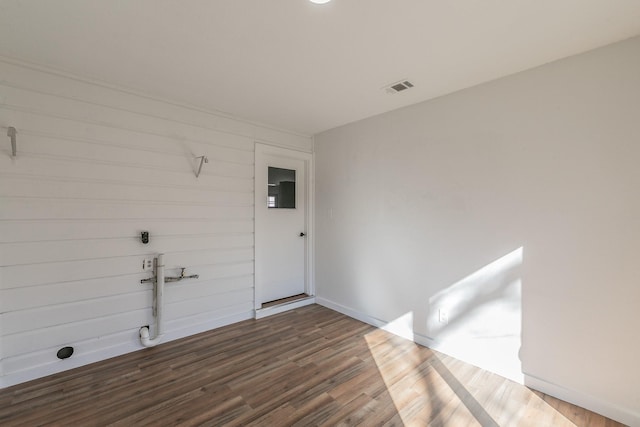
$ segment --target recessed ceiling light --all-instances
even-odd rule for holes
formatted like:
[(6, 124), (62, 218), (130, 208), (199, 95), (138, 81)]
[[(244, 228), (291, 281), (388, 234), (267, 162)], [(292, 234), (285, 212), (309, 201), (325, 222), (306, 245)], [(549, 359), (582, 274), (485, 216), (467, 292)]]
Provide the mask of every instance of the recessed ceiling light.
[(324, 4), (329, 2), (331, 0), (309, 0), (313, 3), (318, 4)]

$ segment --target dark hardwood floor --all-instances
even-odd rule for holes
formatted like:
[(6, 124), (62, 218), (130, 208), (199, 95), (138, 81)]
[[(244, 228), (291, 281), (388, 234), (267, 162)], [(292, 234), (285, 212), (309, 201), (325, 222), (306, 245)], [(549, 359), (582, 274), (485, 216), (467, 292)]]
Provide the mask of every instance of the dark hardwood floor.
[(132, 425), (282, 426), (350, 425), (425, 426), (617, 426), (622, 425), (594, 413), (532, 390), (490, 373), (319, 306), (313, 305), (263, 319), (247, 321), (19, 385), (0, 391), (0, 426), (57, 425), (61, 426)]

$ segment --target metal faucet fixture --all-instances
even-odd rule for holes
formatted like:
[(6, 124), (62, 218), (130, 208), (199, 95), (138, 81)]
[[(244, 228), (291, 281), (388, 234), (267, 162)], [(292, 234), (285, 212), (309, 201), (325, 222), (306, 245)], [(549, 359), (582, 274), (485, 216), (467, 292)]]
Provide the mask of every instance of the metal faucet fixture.
[[(181, 268), (181, 272), (180, 276), (175, 277), (171, 277), (165, 276), (164, 281), (167, 282), (176, 282), (180, 281), (184, 279), (198, 279), (199, 275), (197, 274), (185, 276), (185, 272), (186, 268)], [(156, 276), (154, 273), (154, 276), (149, 278), (143, 279), (140, 281), (142, 284), (147, 283), (156, 283)]]
[(165, 277), (165, 282), (173, 282), (180, 281), (184, 279), (198, 279), (200, 275), (196, 274), (187, 276), (184, 275), (186, 268), (181, 268), (181, 275), (177, 277)]

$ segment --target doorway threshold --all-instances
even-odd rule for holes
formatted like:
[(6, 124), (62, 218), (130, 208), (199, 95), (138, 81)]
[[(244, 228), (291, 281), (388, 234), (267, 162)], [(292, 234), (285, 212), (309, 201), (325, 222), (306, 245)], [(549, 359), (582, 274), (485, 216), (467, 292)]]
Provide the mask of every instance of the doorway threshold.
[(291, 310), (315, 303), (315, 296), (310, 296), (306, 294), (302, 294), (277, 300), (262, 304), (261, 308), (255, 310), (255, 319), (259, 319)]

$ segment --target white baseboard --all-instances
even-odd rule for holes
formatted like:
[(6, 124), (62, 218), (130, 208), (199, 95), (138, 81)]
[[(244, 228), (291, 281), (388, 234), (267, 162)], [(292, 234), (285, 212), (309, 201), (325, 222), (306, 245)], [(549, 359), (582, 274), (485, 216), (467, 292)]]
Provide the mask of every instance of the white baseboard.
[(316, 298), (312, 296), (307, 298), (306, 298), (282, 304), (260, 309), (255, 310), (255, 319), (259, 319), (291, 310), (305, 306), (313, 304), (316, 302)]
[(316, 297), (316, 303), (323, 306), (378, 328), (382, 328), (397, 335), (415, 342), (425, 347), (436, 349), (437, 345), (435, 341), (423, 335), (417, 334), (412, 332), (409, 334), (405, 332), (397, 332), (386, 326), (390, 323), (363, 313), (321, 297)]
[(388, 323), (381, 320), (365, 314), (353, 309), (326, 299), (321, 297), (316, 297), (316, 304), (326, 307), (343, 314), (355, 319), (379, 328), (387, 324)]
[(187, 327), (177, 328), (166, 333), (164, 342), (167, 342), (215, 329), (242, 321), (252, 319), (253, 317), (253, 310), (250, 310), (213, 319), (203, 322), (186, 326)]
[(98, 351), (79, 355), (75, 355), (71, 358), (33, 367), (33, 368), (6, 374), (0, 378), (0, 388), (8, 387), (40, 378), (66, 371), (104, 360), (136, 351), (141, 349), (141, 346), (129, 342), (120, 345), (102, 349)]
[[(140, 343), (138, 333), (139, 329), (137, 326), (131, 333), (131, 339), (119, 345), (100, 349), (95, 351), (75, 355), (70, 358), (41, 365), (28, 369), (11, 373), (7, 373), (0, 378), (0, 389), (69, 370), (129, 353), (146, 349)], [(253, 318), (253, 310), (247, 312), (231, 315), (196, 324), (166, 332), (160, 345), (164, 343), (228, 325)]]
[[(635, 427), (640, 427), (640, 413), (605, 402), (595, 397), (562, 387), (524, 372), (524, 384), (528, 387), (592, 411), (627, 425)], [(316, 297), (316, 303), (355, 319), (379, 328), (383, 328), (389, 323), (379, 319), (321, 297)], [(457, 358), (456, 354), (451, 354), (441, 350), (442, 346), (432, 339), (423, 335), (413, 333), (413, 337), (409, 337), (406, 333), (397, 334), (421, 345)], [(393, 330), (385, 329), (393, 333)]]
[(587, 409), (617, 421), (629, 426), (640, 427), (640, 413), (632, 411), (604, 401), (596, 397), (573, 390), (568, 389), (561, 386), (529, 374), (525, 373), (525, 385), (528, 387), (573, 404)]

